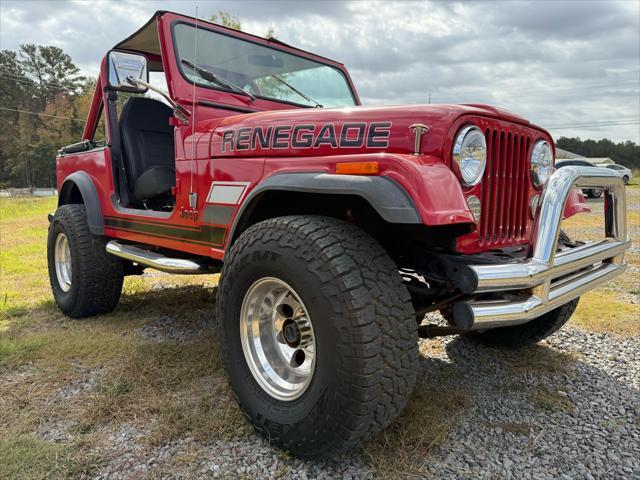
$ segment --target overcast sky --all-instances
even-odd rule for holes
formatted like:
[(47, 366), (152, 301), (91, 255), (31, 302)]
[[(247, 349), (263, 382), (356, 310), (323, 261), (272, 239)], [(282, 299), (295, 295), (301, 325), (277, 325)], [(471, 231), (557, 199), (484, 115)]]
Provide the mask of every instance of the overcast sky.
[(610, 138), (616, 141), (631, 140), (640, 144), (640, 0), (611, 1), (451, 2), (391, 2), (211, 1), (201, 0), (165, 1), (76, 1), (0, 0), (0, 48), (16, 50), (21, 43), (52, 44), (63, 48), (86, 74), (96, 75), (100, 59), (109, 48), (144, 24), (157, 9), (170, 10), (194, 16), (197, 4), (200, 18), (208, 18), (218, 10), (226, 10), (239, 17), (245, 30), (262, 36), (272, 25), (279, 40), (344, 63), (350, 71), (364, 104), (428, 103), (430, 95), (432, 103), (489, 103), (512, 110), (549, 129), (555, 137)]

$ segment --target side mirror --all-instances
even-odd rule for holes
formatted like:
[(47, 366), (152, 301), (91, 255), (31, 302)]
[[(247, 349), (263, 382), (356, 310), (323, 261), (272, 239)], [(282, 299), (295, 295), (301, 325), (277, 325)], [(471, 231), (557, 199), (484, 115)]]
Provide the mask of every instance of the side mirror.
[(147, 60), (145, 56), (137, 54), (112, 50), (109, 52), (107, 62), (108, 86), (112, 89), (119, 91), (134, 93), (145, 93), (148, 88), (140, 84), (133, 83), (127, 80), (127, 77), (132, 77), (143, 82), (148, 83), (148, 71)]

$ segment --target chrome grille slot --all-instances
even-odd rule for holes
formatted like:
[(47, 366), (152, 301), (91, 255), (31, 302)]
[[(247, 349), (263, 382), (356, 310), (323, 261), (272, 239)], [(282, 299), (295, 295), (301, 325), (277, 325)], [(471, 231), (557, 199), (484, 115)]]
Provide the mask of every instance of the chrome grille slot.
[(479, 243), (483, 246), (500, 246), (524, 239), (527, 234), (528, 196), (529, 175), (528, 162), (528, 154), (531, 144), (531, 139), (526, 136), (499, 129), (486, 129), (485, 134), (487, 146), (487, 167), (484, 174), (481, 203), (482, 208)]

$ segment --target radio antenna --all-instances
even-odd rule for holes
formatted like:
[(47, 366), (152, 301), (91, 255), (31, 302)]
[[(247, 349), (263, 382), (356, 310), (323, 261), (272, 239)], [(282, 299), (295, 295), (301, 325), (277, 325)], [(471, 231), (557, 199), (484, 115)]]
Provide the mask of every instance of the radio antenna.
[[(192, 210), (197, 210), (197, 194), (194, 190), (194, 172), (196, 165), (196, 144), (195, 135), (196, 113), (196, 82), (193, 78), (192, 101), (192, 111), (191, 120), (192, 124), (191, 141), (191, 164), (190, 181), (189, 200), (189, 204)], [(195, 20), (194, 43), (194, 64), (197, 65), (197, 46), (198, 24), (198, 7), (196, 4), (195, 11)]]

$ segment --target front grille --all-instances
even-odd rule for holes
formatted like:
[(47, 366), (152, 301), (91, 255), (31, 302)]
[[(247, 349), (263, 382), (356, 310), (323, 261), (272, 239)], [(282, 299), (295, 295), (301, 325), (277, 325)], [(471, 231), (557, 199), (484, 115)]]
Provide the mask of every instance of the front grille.
[(498, 129), (486, 129), (485, 134), (487, 146), (487, 166), (484, 174), (481, 204), (481, 219), (479, 231), (480, 235), (479, 242), (482, 246), (500, 246), (520, 241), (526, 238), (528, 208), (529, 179), (528, 156), (531, 140), (528, 136)]

